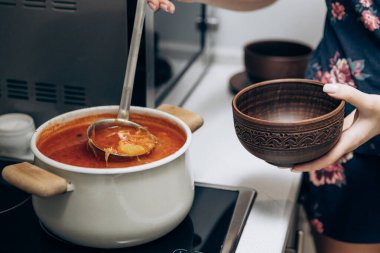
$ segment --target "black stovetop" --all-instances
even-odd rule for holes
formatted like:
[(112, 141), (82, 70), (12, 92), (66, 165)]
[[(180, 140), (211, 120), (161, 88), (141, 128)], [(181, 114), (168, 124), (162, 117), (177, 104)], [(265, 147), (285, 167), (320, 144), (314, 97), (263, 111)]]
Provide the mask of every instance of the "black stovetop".
[[(66, 252), (77, 253), (97, 252), (154, 253), (183, 253), (187, 252), (200, 253), (234, 252), (248, 214), (254, 200), (255, 192), (249, 189), (230, 188), (203, 184), (196, 184), (195, 191), (195, 197), (192, 208), (183, 222), (170, 233), (152, 242), (143, 245), (127, 248), (107, 250), (90, 248), (75, 245), (64, 241), (49, 232), (40, 223), (33, 210), (31, 196), (16, 189), (0, 179), (0, 252), (13, 252), (17, 253), (36, 252), (47, 253), (55, 252), (62, 253)], [(0, 170), (4, 167), (4, 163), (0, 163)]]

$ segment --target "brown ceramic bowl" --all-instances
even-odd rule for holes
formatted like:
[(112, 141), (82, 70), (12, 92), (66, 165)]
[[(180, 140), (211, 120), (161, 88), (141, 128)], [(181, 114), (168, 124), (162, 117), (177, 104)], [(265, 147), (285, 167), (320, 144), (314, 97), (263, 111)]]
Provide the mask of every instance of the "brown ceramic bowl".
[(321, 82), (303, 79), (278, 79), (254, 84), (240, 91), (234, 98), (232, 103), (235, 131), (242, 145), (252, 154), (272, 164), (282, 167), (291, 167), (296, 164), (307, 162), (320, 157), (329, 151), (337, 142), (341, 134), (344, 116), (344, 101), (333, 99), (323, 92), (323, 86)]
[(250, 80), (257, 80), (262, 81), (283, 78), (300, 78), (304, 77), (308, 62), (311, 56), (313, 49), (308, 45), (300, 42), (283, 40), (266, 40), (264, 41), (251, 42), (244, 47), (244, 61), (247, 74)]

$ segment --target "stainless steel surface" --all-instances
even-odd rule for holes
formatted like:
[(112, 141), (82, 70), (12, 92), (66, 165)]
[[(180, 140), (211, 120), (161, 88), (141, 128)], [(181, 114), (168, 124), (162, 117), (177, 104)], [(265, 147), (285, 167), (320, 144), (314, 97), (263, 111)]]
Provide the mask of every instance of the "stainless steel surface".
[[(190, 17), (187, 12), (194, 11), (195, 6), (177, 2), (176, 11), (175, 15), (185, 18), (188, 22), (186, 29), (186, 33), (182, 33), (183, 30), (176, 30), (173, 24), (165, 31), (160, 31), (168, 39), (168, 43), (163, 44), (159, 49), (161, 53), (173, 61), (173, 68), (183, 69), (180, 75), (173, 78), (168, 81), (167, 85), (160, 87), (155, 87), (156, 100), (155, 102), (157, 106), (163, 103), (167, 103), (182, 106), (196, 88), (203, 76), (207, 71), (213, 59), (211, 51), (214, 40), (214, 34), (206, 29), (205, 28), (205, 23), (209, 14), (210, 7), (202, 6), (200, 15), (195, 17)], [(176, 34), (180, 34), (184, 37), (194, 37), (192, 44), (188, 41), (184, 40), (182, 44), (170, 42), (172, 34)], [(160, 16), (155, 20), (155, 24), (160, 26), (170, 16), (166, 15), (164, 16)], [(201, 48), (193, 49), (198, 46), (196, 42), (197, 36), (194, 36), (193, 31), (197, 31), (201, 34), (200, 38), (201, 42)], [(204, 24), (199, 26), (195, 25), (198, 21)], [(190, 61), (190, 66), (185, 63)], [(195, 53), (190, 55), (189, 52)], [(171, 29), (175, 29), (171, 33)]]
[(296, 248), (287, 248), (285, 249), (285, 253), (303, 253), (304, 241), (304, 232), (302, 230), (298, 230), (297, 233), (297, 239)]
[(159, 100), (159, 104), (171, 104), (181, 106), (183, 106), (192, 93), (197, 87), (204, 75), (208, 70), (209, 66), (212, 61), (212, 56), (208, 53), (204, 53), (197, 58), (192, 64), (192, 68), (189, 68), (182, 76), (180, 80), (168, 91), (164, 90), (160, 91), (160, 94), (163, 94), (163, 98)]
[(207, 16), (205, 21), (201, 18), (200, 17), (196, 19), (196, 25), (198, 28), (199, 29), (204, 29), (204, 28), (208, 30), (208, 31), (212, 31), (214, 32), (218, 30), (219, 29), (220, 21), (217, 17), (213, 16)]
[(155, 13), (148, 11), (145, 18), (145, 53), (146, 51), (145, 58), (146, 70), (145, 74), (146, 82), (145, 84), (146, 88), (145, 93), (146, 101), (145, 106), (151, 108), (156, 108), (156, 90), (155, 86), (156, 80), (155, 72), (156, 66), (155, 62), (156, 56), (154, 55), (158, 52), (155, 52), (155, 43), (157, 43), (155, 40)]
[(293, 205), (293, 210), (288, 227), (287, 231), (286, 240), (286, 245), (284, 245), (284, 247), (283, 251), (286, 253), (301, 253), (303, 252), (304, 242), (304, 233), (302, 230), (302, 220), (303, 215), (302, 208), (299, 204), (295, 203)]
[[(236, 248), (248, 216), (255, 197), (255, 193), (251, 190), (241, 188), (239, 196), (236, 205), (235, 209), (225, 241), (221, 253), (235, 252)], [(248, 205), (247, 207), (247, 203), (251, 203)]]
[(209, 187), (226, 190), (239, 191), (239, 194), (230, 223), (223, 245), (220, 253), (231, 253), (235, 252), (241, 235), (256, 196), (256, 192), (254, 189), (242, 187), (232, 187), (210, 184), (200, 183), (196, 183), (197, 185), (202, 186)]
[(301, 230), (300, 229), (297, 233), (298, 237), (297, 242), (297, 253), (303, 253), (304, 241), (304, 232)]
[(124, 80), (123, 85), (122, 95), (119, 108), (118, 114), (117, 118), (128, 120), (129, 118), (129, 111), (131, 103), (134, 82), (137, 62), (143, 28), (145, 15), (146, 11), (146, 5), (147, 5), (145, 0), (138, 0), (136, 9), (135, 20), (134, 22), (130, 47)]

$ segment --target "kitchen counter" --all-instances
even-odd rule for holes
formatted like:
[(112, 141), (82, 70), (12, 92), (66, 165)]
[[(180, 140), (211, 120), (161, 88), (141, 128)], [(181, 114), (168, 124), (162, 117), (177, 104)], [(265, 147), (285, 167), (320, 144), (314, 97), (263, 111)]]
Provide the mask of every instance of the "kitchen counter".
[(193, 141), (189, 150), (190, 165), (194, 175), (195, 181), (215, 184), (254, 188), (258, 193), (237, 248), (237, 253), (259, 252), (272, 253), (280, 253), (284, 251), (287, 237), (287, 233), (295, 206), (299, 189), (301, 174), (293, 173), (286, 169), (280, 169), (261, 160), (248, 153), (239, 142), (234, 131), (231, 102), (234, 95), (228, 90), (228, 81), (231, 76), (244, 68), (241, 60), (220, 58), (216, 59), (183, 107), (198, 113), (204, 117), (205, 124), (193, 135)]

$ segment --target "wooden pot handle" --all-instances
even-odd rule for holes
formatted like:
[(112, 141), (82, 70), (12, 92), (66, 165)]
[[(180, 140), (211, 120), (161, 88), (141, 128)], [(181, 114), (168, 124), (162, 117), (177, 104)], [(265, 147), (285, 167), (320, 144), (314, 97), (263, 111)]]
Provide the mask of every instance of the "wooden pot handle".
[(180, 119), (186, 124), (188, 125), (192, 132), (194, 132), (202, 126), (204, 122), (202, 117), (196, 113), (187, 110), (173, 105), (165, 104), (161, 104), (157, 109), (164, 112), (168, 113)]
[(24, 191), (37, 196), (42, 197), (49, 197), (61, 194), (73, 190), (73, 186), (69, 183), (63, 178), (52, 173), (48, 171), (26, 162), (10, 165), (5, 167), (2, 172), (2, 176), (7, 182), (16, 187)]

